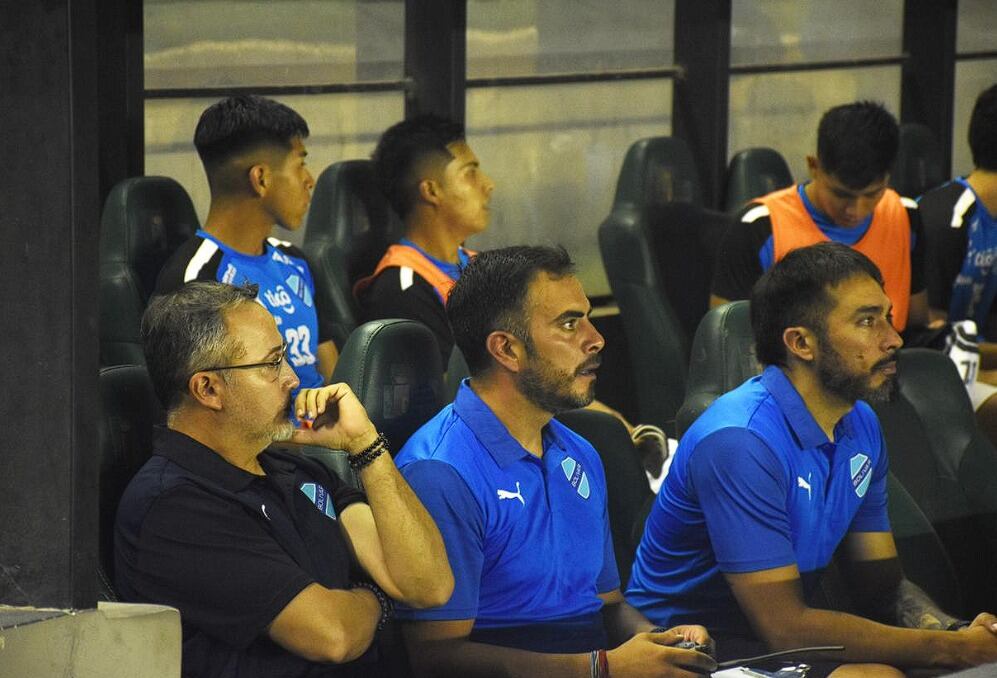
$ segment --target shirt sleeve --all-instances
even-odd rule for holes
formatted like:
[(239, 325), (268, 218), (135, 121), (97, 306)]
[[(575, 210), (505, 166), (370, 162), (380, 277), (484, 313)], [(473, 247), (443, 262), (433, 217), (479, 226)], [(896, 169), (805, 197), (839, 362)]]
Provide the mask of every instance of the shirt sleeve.
[(443, 538), (455, 582), (454, 590), (449, 601), (441, 607), (417, 610), (398, 605), (398, 618), (418, 621), (472, 619), (477, 618), (484, 553), (485, 532), (482, 512), (470, 489), (454, 468), (443, 462), (432, 460), (420, 460), (404, 466), (400, 471), (434, 520)]
[(144, 599), (178, 607), (185, 622), (222, 641), (238, 648), (246, 647), (259, 636), (292, 599), (315, 580), (294, 562), (269, 533), (237, 503), (225, 501), (190, 484), (183, 484), (162, 495), (150, 509), (141, 527), (139, 554), (132, 580), (135, 589)]
[(888, 514), (888, 503), (887, 484), (889, 468), (886, 446), (881, 433), (879, 433), (879, 454), (870, 484), (865, 496), (849, 527), (850, 532), (886, 532), (892, 530)]
[(708, 532), (718, 565), (723, 572), (739, 573), (759, 571), (797, 563), (792, 541), (790, 518), (786, 511), (787, 483), (782, 465), (768, 446), (758, 437), (745, 429), (727, 428), (710, 434), (698, 444), (687, 466), (692, 488), (703, 512)]
[(731, 224), (722, 238), (717, 254), (711, 293), (717, 296), (731, 301), (749, 298), (754, 284), (763, 273), (760, 259), (760, 250), (771, 233), (771, 222), (768, 217), (762, 216), (750, 222), (741, 221), (745, 213), (759, 206), (750, 203), (738, 216), (735, 222)]
[(907, 207), (907, 213), (910, 221), (912, 246), (911, 255), (911, 286), (910, 291), (912, 295), (919, 293), (926, 289), (925, 276), (926, 254), (926, 245), (923, 225), (920, 212), (916, 207)]
[(417, 321), (428, 327), (435, 337), (440, 350), (442, 364), (445, 371), (454, 343), (453, 336), (442, 300), (432, 286), (417, 274), (413, 273), (413, 283), (402, 290), (398, 267), (390, 267), (382, 272), (371, 284), (366, 293), (361, 296), (360, 303), (364, 320), (372, 320), (390, 318), (401, 318)]

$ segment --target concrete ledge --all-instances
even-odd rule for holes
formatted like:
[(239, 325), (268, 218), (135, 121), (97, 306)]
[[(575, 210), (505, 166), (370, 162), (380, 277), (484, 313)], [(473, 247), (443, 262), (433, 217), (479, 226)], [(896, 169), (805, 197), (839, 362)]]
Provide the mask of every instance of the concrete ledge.
[(97, 609), (74, 611), (0, 606), (0, 676), (12, 678), (106, 678), (110, 676), (128, 676), (132, 678), (179, 678), (181, 663), (181, 633), (179, 612), (174, 607), (100, 602)]

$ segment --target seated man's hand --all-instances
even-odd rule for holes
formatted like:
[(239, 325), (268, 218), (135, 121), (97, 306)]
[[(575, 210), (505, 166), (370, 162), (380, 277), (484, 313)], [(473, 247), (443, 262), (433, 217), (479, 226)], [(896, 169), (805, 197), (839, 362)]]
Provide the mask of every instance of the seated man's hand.
[(293, 433), (292, 442), (344, 450), (351, 454), (357, 454), (375, 441), (377, 432), (360, 402), (347, 384), (339, 383), (319, 388), (307, 388), (299, 390), (294, 403), (294, 412), (304, 425)]
[(700, 644), (712, 643), (706, 630), (700, 626), (678, 626), (663, 632), (653, 633), (639, 633), (615, 649), (607, 652), (610, 674), (614, 676), (632, 677), (676, 677), (691, 678), (698, 675), (707, 675), (717, 668), (716, 662), (708, 655), (689, 649), (672, 647), (683, 640), (691, 640)]
[(985, 612), (977, 615), (967, 628), (973, 628), (979, 626), (988, 630), (992, 634), (997, 635), (997, 616), (987, 612)]

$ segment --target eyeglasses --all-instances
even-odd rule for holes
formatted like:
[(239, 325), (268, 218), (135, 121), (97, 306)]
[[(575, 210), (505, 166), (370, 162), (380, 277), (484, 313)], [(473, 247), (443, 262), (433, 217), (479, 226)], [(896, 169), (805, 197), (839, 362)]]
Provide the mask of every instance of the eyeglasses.
[(275, 380), (279, 374), (282, 365), (286, 359), (287, 343), (282, 343), (278, 354), (274, 359), (262, 362), (246, 364), (205, 368), (197, 371), (202, 372), (217, 371), (239, 369), (262, 368), (271, 370), (271, 378)]

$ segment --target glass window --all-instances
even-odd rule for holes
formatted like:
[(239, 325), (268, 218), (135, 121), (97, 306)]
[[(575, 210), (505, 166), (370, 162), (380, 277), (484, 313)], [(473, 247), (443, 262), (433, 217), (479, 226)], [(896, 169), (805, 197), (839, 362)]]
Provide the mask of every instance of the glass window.
[(824, 111), (836, 105), (863, 99), (879, 100), (895, 115), (899, 115), (900, 93), (900, 67), (884, 67), (775, 74), (732, 76), (730, 85), (729, 156), (750, 147), (765, 146), (774, 148), (784, 156), (798, 182), (807, 179), (806, 155), (816, 153), (816, 128)]
[(485, 249), (514, 244), (562, 244), (570, 251), (578, 266), (580, 279), (590, 297), (611, 293), (600, 259), (597, 235), (598, 226), (609, 213), (622, 160), (631, 143), (643, 137), (669, 134), (671, 130), (671, 82), (666, 80), (643, 80), (639, 81), (473, 89), (467, 92), (467, 136), (486, 173), (495, 181), (489, 230), (469, 240), (471, 248)]
[(795, 63), (854, 58), (866, 58), (898, 56), (902, 51), (903, 0), (884, 0), (877, 2), (862, 0), (839, 0), (835, 2), (788, 0), (767, 0), (763, 3), (752, 0), (734, 0), (732, 7), (731, 40), (731, 64)]
[[(348, 159), (369, 157), (382, 131), (404, 117), (404, 101), (401, 93), (338, 94), (276, 97), (304, 117), (309, 124), (310, 135), (306, 142), (308, 162), (315, 177), (331, 163)], [(168, 175), (183, 185), (190, 194), (202, 224), (206, 216), (210, 198), (206, 179), (192, 142), (195, 127), (201, 112), (215, 99), (153, 99), (145, 102), (146, 175)], [(274, 235), (301, 245), (304, 230), (291, 233), (282, 229), (275, 229)]]
[(368, 80), (396, 80), (402, 77), (404, 2), (400, 0), (325, 0), (144, 0), (144, 41), (145, 85), (147, 89), (326, 84)]
[(952, 159), (952, 176), (964, 176), (973, 169), (972, 155), (968, 143), (968, 128), (973, 108), (980, 93), (997, 82), (997, 60), (971, 60), (956, 63), (955, 97), (953, 116)]
[(997, 23), (997, 4), (990, 0), (959, 0), (958, 4), (957, 33), (957, 53), (994, 50), (994, 27)]
[(467, 11), (467, 74), (470, 78), (508, 76), (541, 73), (578, 72), (663, 67), (673, 64), (673, 3), (659, 0), (519, 0), (469, 0)]

